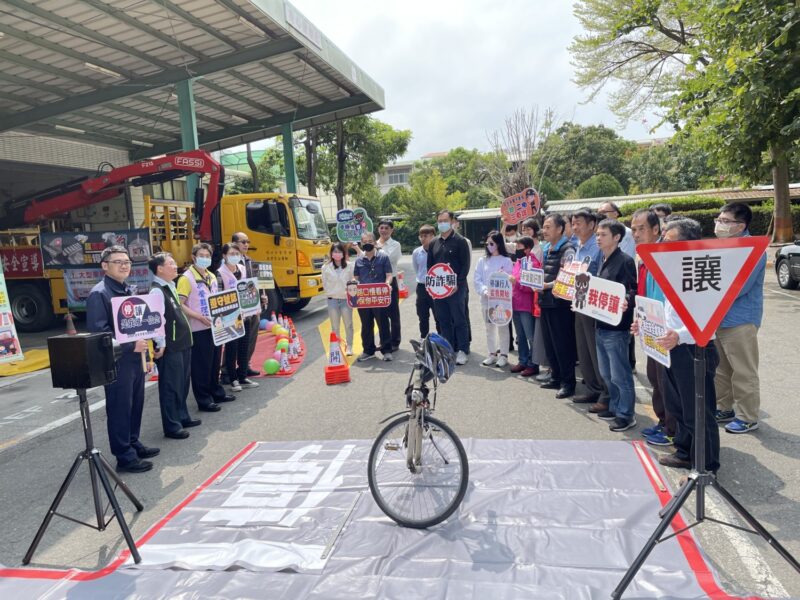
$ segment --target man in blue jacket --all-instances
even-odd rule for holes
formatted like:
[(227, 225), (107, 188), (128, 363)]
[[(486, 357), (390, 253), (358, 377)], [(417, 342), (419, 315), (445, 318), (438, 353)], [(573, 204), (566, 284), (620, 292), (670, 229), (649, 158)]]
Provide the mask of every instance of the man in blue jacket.
[[(135, 473), (145, 472), (152, 468), (152, 463), (145, 459), (159, 455), (160, 449), (145, 447), (139, 439), (144, 399), (144, 374), (142, 366), (141, 353), (146, 351), (146, 341), (140, 340), (134, 343), (122, 344), (122, 352), (117, 362), (117, 378), (115, 382), (105, 386), (107, 423), (111, 451), (117, 459), (117, 471)], [(130, 274), (132, 263), (125, 247), (115, 245), (105, 249), (101, 255), (101, 265), (105, 276), (91, 291), (86, 303), (87, 327), (90, 332), (114, 332), (114, 318), (111, 302), (111, 297), (130, 296), (136, 292), (125, 283)]]
[[(766, 262), (766, 254), (762, 256), (717, 330), (718, 349), (720, 361), (715, 378), (717, 397), (716, 419), (718, 423), (728, 423), (725, 427), (726, 432), (736, 434), (747, 433), (758, 428), (758, 418), (760, 405), (759, 354), (757, 334), (761, 324), (763, 312), (763, 290)], [(749, 227), (752, 217), (751, 209), (744, 203), (729, 203), (721, 208), (719, 216), (715, 221), (715, 233), (718, 238), (750, 237)]]

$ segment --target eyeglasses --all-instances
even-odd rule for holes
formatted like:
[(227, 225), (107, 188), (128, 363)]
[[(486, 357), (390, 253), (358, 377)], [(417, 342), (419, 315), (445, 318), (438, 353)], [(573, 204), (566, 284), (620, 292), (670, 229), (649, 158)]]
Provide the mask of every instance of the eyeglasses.
[(717, 218), (713, 220), (715, 221), (713, 222), (726, 225), (735, 224), (740, 224), (744, 221), (734, 220), (721, 218)]
[(238, 244), (239, 243), (241, 244), (245, 244), (249, 245), (250, 243), (250, 241), (248, 240), (239, 240)]
[(129, 260), (112, 260), (110, 261), (104, 261), (106, 262), (114, 265), (121, 266), (130, 266), (133, 262)]

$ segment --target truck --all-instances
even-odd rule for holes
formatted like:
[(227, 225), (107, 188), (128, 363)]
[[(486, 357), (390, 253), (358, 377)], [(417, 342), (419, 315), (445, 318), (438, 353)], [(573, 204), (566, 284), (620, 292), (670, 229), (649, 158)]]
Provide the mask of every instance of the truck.
[(193, 174), (208, 175), (208, 192), (199, 186), (193, 202), (167, 201), (145, 196), (145, 217), (140, 226), (148, 229), (153, 250), (171, 252), (180, 266), (191, 264), (191, 248), (198, 240), (213, 243), (218, 258), (221, 246), (236, 232), (245, 232), (251, 240), (249, 255), (255, 262), (271, 262), (276, 288), (267, 291), (269, 311), (288, 312), (300, 310), (322, 291), (321, 270), (331, 244), (324, 212), (318, 199), (294, 194), (261, 193), (240, 195), (224, 195), (224, 169), (212, 156), (202, 150), (172, 154), (109, 170), (92, 179), (82, 178), (11, 202), (11, 218), (15, 214), (25, 227), (0, 231), (0, 253), (5, 271), (13, 314), (18, 329), (25, 332), (40, 331), (52, 326), (57, 316), (69, 312), (63, 268), (43, 268), (41, 234), (54, 229), (53, 222), (71, 211), (122, 195), (127, 186), (139, 186), (176, 179)]

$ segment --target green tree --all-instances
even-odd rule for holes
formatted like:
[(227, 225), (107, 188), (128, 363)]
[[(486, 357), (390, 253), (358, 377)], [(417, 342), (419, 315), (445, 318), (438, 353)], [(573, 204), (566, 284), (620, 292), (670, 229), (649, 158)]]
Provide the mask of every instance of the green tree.
[(419, 227), (424, 224), (433, 224), (437, 213), (442, 209), (459, 210), (464, 208), (466, 203), (466, 193), (459, 191), (448, 193), (447, 188), (447, 183), (438, 170), (434, 169), (430, 171), (412, 173), (410, 182), (411, 187), (395, 206), (395, 211), (404, 216), (397, 229), (397, 238), (406, 245), (413, 245), (416, 241)]
[(774, 240), (789, 241), (793, 238), (788, 189), (789, 156), (800, 137), (800, 65), (800, 9), (794, 0), (733, 0), (728, 2), (701, 0), (584, 0), (576, 4), (576, 13), (587, 34), (577, 37), (571, 47), (579, 84), (595, 93), (608, 82), (619, 82), (621, 91), (614, 95), (611, 106), (621, 117), (628, 117), (654, 105), (666, 110), (666, 118), (712, 157), (722, 170), (750, 181), (758, 181), (766, 164), (771, 170), (775, 191)]
[(576, 190), (576, 198), (593, 198), (615, 196), (624, 196), (625, 192), (619, 181), (611, 175), (605, 173), (601, 173), (593, 176), (579, 184)]
[[(281, 181), (285, 178), (282, 149), (276, 145), (266, 149), (257, 162), (253, 161), (252, 155), (248, 157), (251, 169), (251, 177), (247, 178), (232, 178), (232, 182), (228, 187), (228, 193), (235, 194), (241, 194), (259, 192), (271, 192), (277, 189)], [(252, 174), (253, 167), (255, 167), (255, 175)], [(257, 182), (257, 186), (253, 185)]]
[[(355, 198), (363, 198), (370, 194), (370, 187), (374, 185), (374, 176), (382, 170), (387, 163), (403, 155), (406, 151), (411, 138), (410, 130), (398, 130), (370, 116), (358, 116), (315, 128), (313, 149), (316, 160), (316, 172), (308, 170), (309, 158), (305, 153), (298, 161), (299, 180), (305, 185), (312, 181), (324, 190), (335, 193), (338, 207), (343, 209), (345, 195), (351, 195)], [(308, 136), (307, 132), (303, 143), (309, 152)]]
[(580, 183), (595, 175), (603, 173), (609, 174), (622, 184), (624, 190), (628, 184), (628, 178), (624, 168), (626, 156), (635, 149), (635, 144), (622, 138), (611, 129), (601, 125), (584, 126), (568, 122), (560, 126), (556, 131), (546, 138), (534, 154), (534, 160), (538, 160), (538, 153), (547, 148), (552, 154), (546, 174), (560, 189), (569, 193), (574, 191)]

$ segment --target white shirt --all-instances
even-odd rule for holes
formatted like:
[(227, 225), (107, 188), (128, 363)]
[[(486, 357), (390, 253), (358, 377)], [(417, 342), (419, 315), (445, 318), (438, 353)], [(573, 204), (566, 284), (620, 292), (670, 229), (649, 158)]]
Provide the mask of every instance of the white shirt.
[[(679, 344), (686, 344), (693, 345), (696, 343), (693, 337), (684, 324), (682, 320), (671, 304), (669, 300), (665, 298), (664, 302), (665, 308), (665, 319), (667, 329), (675, 330), (678, 334), (679, 340)], [(711, 339), (715, 339), (715, 333)]]
[(392, 238), (391, 237), (385, 241), (380, 239), (376, 241), (376, 246), (382, 250), (388, 257), (391, 263), (393, 272), (396, 276), (398, 272), (398, 264), (402, 254), (401, 244)]
[(427, 252), (423, 246), (415, 248), (412, 254), (412, 263), (415, 273), (417, 283), (425, 284), (425, 281), (427, 273)]
[(625, 237), (621, 241), (619, 245), (620, 250), (632, 258), (636, 259), (635, 241), (633, 237), (632, 232), (630, 228), (626, 226), (625, 229)]
[(322, 272), (322, 283), (326, 297), (338, 299), (346, 299), (346, 286), (347, 282), (354, 279), (353, 273), (355, 264), (355, 260), (350, 260), (344, 268), (337, 268), (332, 261), (327, 262), (323, 267)]
[(496, 272), (501, 271), (511, 275), (513, 274), (513, 264), (510, 258), (501, 255), (495, 256), (484, 256), (480, 258), (474, 273), (474, 283), (476, 291), (481, 299), (482, 304), (488, 304), (488, 300), (487, 295), (489, 279), (492, 274)]

